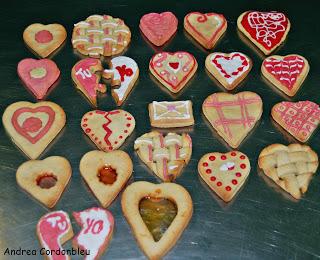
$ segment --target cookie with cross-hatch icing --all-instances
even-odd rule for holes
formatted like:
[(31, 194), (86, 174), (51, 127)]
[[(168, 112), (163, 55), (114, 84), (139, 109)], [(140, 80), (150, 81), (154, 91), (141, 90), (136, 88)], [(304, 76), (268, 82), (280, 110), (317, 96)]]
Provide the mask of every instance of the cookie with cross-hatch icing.
[(240, 189), (244, 183), (250, 172), (250, 161), (246, 155), (238, 151), (232, 151), (224, 154), (216, 152), (205, 154), (200, 160), (198, 164), (198, 171), (201, 177), (216, 194), (222, 199), (226, 202), (230, 202)]

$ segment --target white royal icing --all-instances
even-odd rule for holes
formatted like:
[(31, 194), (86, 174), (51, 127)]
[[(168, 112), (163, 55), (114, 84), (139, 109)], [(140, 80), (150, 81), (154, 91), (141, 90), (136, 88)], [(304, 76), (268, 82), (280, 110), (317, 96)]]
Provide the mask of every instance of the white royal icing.
[(235, 163), (233, 162), (226, 162), (226, 163), (221, 165), (220, 168), (221, 171), (227, 171), (231, 168), (235, 166)]
[[(189, 107), (190, 101), (188, 100), (186, 101), (172, 101), (174, 102), (164, 101), (160, 102), (154, 101), (152, 102), (153, 110), (154, 111), (153, 116), (155, 120), (164, 119), (188, 119), (190, 118), (190, 114)], [(161, 114), (157, 114), (157, 107), (161, 107), (165, 109), (167, 111)], [(175, 112), (177, 116), (166, 116), (171, 112)], [(181, 108), (185, 109), (185, 113), (178, 111), (178, 108)]]

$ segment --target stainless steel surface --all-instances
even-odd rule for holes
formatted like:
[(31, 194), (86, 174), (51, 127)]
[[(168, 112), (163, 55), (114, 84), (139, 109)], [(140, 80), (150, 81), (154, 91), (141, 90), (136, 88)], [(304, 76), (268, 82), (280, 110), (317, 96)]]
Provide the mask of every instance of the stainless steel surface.
[[(296, 53), (307, 58), (311, 66), (308, 77), (293, 101), (308, 99), (319, 103), (320, 39), (319, 15), (316, 1), (225, 1), (129, 1), (125, 0), (85, 1), (51, 1), (47, 0), (15, 1), (2, 2), (0, 12), (1, 35), (0, 46), (1, 81), (0, 96), (0, 114), (11, 103), (22, 100), (35, 102), (34, 98), (21, 83), (16, 72), (17, 63), (22, 59), (35, 56), (25, 45), (22, 39), (22, 33), (25, 27), (32, 23), (61, 23), (67, 28), (68, 38), (62, 49), (52, 58), (62, 70), (58, 85), (46, 98), (63, 106), (67, 116), (67, 126), (41, 157), (60, 155), (66, 157), (73, 166), (73, 178), (55, 209), (62, 209), (70, 213), (88, 208), (99, 204), (79, 175), (78, 165), (83, 154), (96, 148), (81, 131), (80, 122), (81, 116), (92, 108), (83, 96), (74, 88), (70, 75), (71, 67), (81, 58), (74, 53), (70, 42), (73, 24), (92, 14), (109, 14), (115, 17), (123, 18), (132, 31), (132, 41), (124, 54), (136, 60), (140, 69), (140, 77), (128, 99), (122, 107), (134, 115), (137, 123), (136, 129), (121, 148), (129, 153), (134, 163), (134, 173), (131, 181), (143, 180), (160, 182), (143, 164), (133, 150), (133, 142), (140, 135), (151, 130), (148, 115), (147, 104), (153, 101), (192, 99), (194, 106), (196, 125), (176, 132), (187, 131), (193, 139), (193, 157), (177, 181), (190, 192), (194, 203), (194, 215), (189, 225), (176, 245), (167, 255), (165, 259), (209, 259), (213, 258), (238, 259), (248, 258), (283, 259), (300, 259), (320, 257), (320, 213), (319, 170), (312, 180), (307, 193), (300, 201), (295, 201), (257, 172), (257, 158), (260, 151), (266, 146), (273, 143), (287, 144), (296, 140), (277, 128), (270, 118), (270, 109), (276, 103), (289, 99), (277, 91), (262, 78), (260, 71), (263, 55), (243, 39), (236, 29), (236, 19), (245, 10), (273, 10), (284, 11), (290, 19), (292, 26), (286, 41), (275, 53), (281, 55)], [(215, 12), (224, 14), (228, 21), (228, 30), (213, 50), (225, 52), (241, 51), (253, 59), (253, 68), (245, 81), (231, 93), (248, 90), (258, 93), (263, 99), (264, 114), (257, 126), (238, 149), (249, 156), (252, 168), (249, 178), (236, 198), (229, 204), (224, 203), (198, 178), (197, 163), (203, 154), (213, 151), (225, 152), (231, 150), (217, 135), (207, 123), (201, 111), (202, 102), (209, 94), (225, 90), (205, 71), (204, 60), (209, 53), (198, 45), (183, 31), (183, 18), (189, 11)], [(27, 159), (13, 144), (1, 125), (0, 136), (0, 259), (41, 259), (41, 256), (2, 256), (6, 248), (40, 249), (35, 233), (36, 223), (48, 210), (25, 193), (16, 184), (15, 173), (18, 166)], [(148, 62), (152, 55), (159, 50), (173, 51), (182, 50), (192, 53), (197, 59), (199, 67), (194, 77), (179, 94), (172, 96), (155, 80), (148, 70)], [(179, 19), (178, 31), (170, 42), (161, 48), (154, 48), (143, 38), (138, 26), (140, 17), (147, 12), (160, 12), (171, 10)], [(120, 195), (109, 208), (115, 217), (116, 224), (113, 238), (103, 258), (113, 259), (144, 258), (122, 214), (120, 206)], [(99, 97), (99, 109), (110, 110), (116, 108), (109, 92)], [(320, 155), (319, 129), (307, 143)], [(79, 228), (72, 218), (74, 232), (78, 232)], [(70, 240), (64, 247), (71, 248)]]

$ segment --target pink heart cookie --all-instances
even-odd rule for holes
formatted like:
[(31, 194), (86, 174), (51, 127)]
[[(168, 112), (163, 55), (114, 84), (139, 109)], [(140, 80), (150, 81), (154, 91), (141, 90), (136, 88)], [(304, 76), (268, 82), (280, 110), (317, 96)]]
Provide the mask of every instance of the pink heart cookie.
[(82, 117), (81, 126), (83, 130), (89, 137), (97, 146), (99, 148), (107, 152), (118, 149), (124, 142), (127, 137), (131, 134), (135, 127), (135, 120), (133, 116), (129, 113), (123, 110), (115, 110), (106, 112), (99, 110), (95, 110), (87, 113)]
[(175, 53), (163, 52), (154, 55), (150, 60), (149, 69), (154, 76), (166, 87), (172, 92), (175, 93), (179, 92), (191, 78), (197, 70), (197, 62), (193, 55), (187, 52), (180, 51)]
[(148, 40), (157, 46), (161, 46), (171, 38), (177, 29), (178, 21), (174, 14), (170, 12), (165, 12), (161, 13), (152, 13), (146, 14), (140, 19), (140, 23), (139, 27)]
[(60, 71), (57, 66), (54, 62), (48, 59), (43, 59), (37, 60), (29, 58), (20, 61), (18, 65), (17, 71), (19, 76), (29, 90), (35, 95), (37, 99), (43, 99), (46, 94), (51, 86), (56, 82), (60, 74)]

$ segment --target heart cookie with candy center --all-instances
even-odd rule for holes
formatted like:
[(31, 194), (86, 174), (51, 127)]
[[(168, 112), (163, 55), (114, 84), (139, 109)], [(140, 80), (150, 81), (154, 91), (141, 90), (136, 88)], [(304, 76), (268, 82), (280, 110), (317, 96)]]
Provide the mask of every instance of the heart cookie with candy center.
[(246, 155), (238, 151), (234, 151), (224, 154), (216, 152), (212, 153), (205, 154), (200, 160), (198, 164), (198, 171), (201, 177), (217, 195), (221, 198), (226, 202), (230, 202), (240, 189), (244, 183), (250, 172), (250, 161)]
[(227, 22), (223, 15), (214, 13), (205, 13), (205, 14), (197, 12), (191, 12), (185, 16), (184, 21), (184, 26), (185, 30), (203, 46), (207, 49), (213, 48), (216, 43), (225, 31), (227, 27)]
[(132, 174), (133, 168), (132, 162), (128, 154), (122, 151), (113, 151), (108, 153), (100, 151), (90, 151), (83, 156), (80, 162), (80, 171), (81, 175), (84, 179), (92, 191), (103, 207), (109, 206), (124, 186)]
[(36, 199), (45, 205), (49, 208), (53, 208), (61, 196), (71, 177), (72, 171), (70, 164), (65, 158), (57, 156), (53, 156), (47, 158), (43, 160), (31, 160), (24, 163), (20, 165), (16, 173), (16, 179), (19, 186), (31, 195)]
[(191, 78), (197, 70), (197, 62), (194, 57), (194, 56), (186, 52), (179, 51), (174, 53), (162, 52), (154, 55), (150, 61), (149, 68), (152, 74), (167, 88), (172, 92), (175, 93), (179, 92)]
[(83, 116), (81, 122), (81, 126), (83, 130), (96, 145), (100, 149), (106, 151), (106, 152), (118, 149), (124, 142), (127, 137), (131, 134), (135, 127), (135, 120), (133, 116), (129, 113), (123, 110), (103, 111), (99, 110), (95, 110), (87, 113)]
[(65, 40), (67, 35), (67, 33), (65, 29), (62, 25), (58, 24), (52, 24), (44, 25), (39, 23), (35, 23), (30, 25), (25, 29), (23, 34), (23, 38), (26, 44), (35, 52), (41, 57), (43, 58), (47, 57), (60, 47)]
[(20, 61), (17, 68), (18, 74), (21, 79), (27, 87), (36, 97), (38, 99), (43, 99), (46, 94), (48, 90), (57, 80), (60, 74), (60, 71), (57, 66), (54, 62), (48, 59), (34, 60), (36, 59), (25, 59)]
[(62, 108), (53, 102), (48, 102), (44, 101), (33, 104), (33, 103), (21, 101), (14, 103), (7, 107), (2, 117), (3, 125), (15, 144), (29, 157), (32, 159), (36, 159), (45, 149), (58, 134), (64, 126), (66, 121), (66, 117)]
[(261, 71), (264, 76), (274, 85), (279, 89), (289, 96), (294, 96), (301, 86), (303, 82), (307, 76), (309, 71), (309, 65), (307, 60), (303, 57), (299, 55), (295, 55), (279, 56), (275, 55), (269, 57), (264, 60), (261, 67)]
[(272, 109), (271, 114), (274, 120), (293, 136), (297, 139), (302, 142), (306, 142), (310, 137), (319, 125), (320, 117), (320, 107), (316, 103), (309, 101), (301, 101), (297, 102), (282, 102), (275, 105)]

